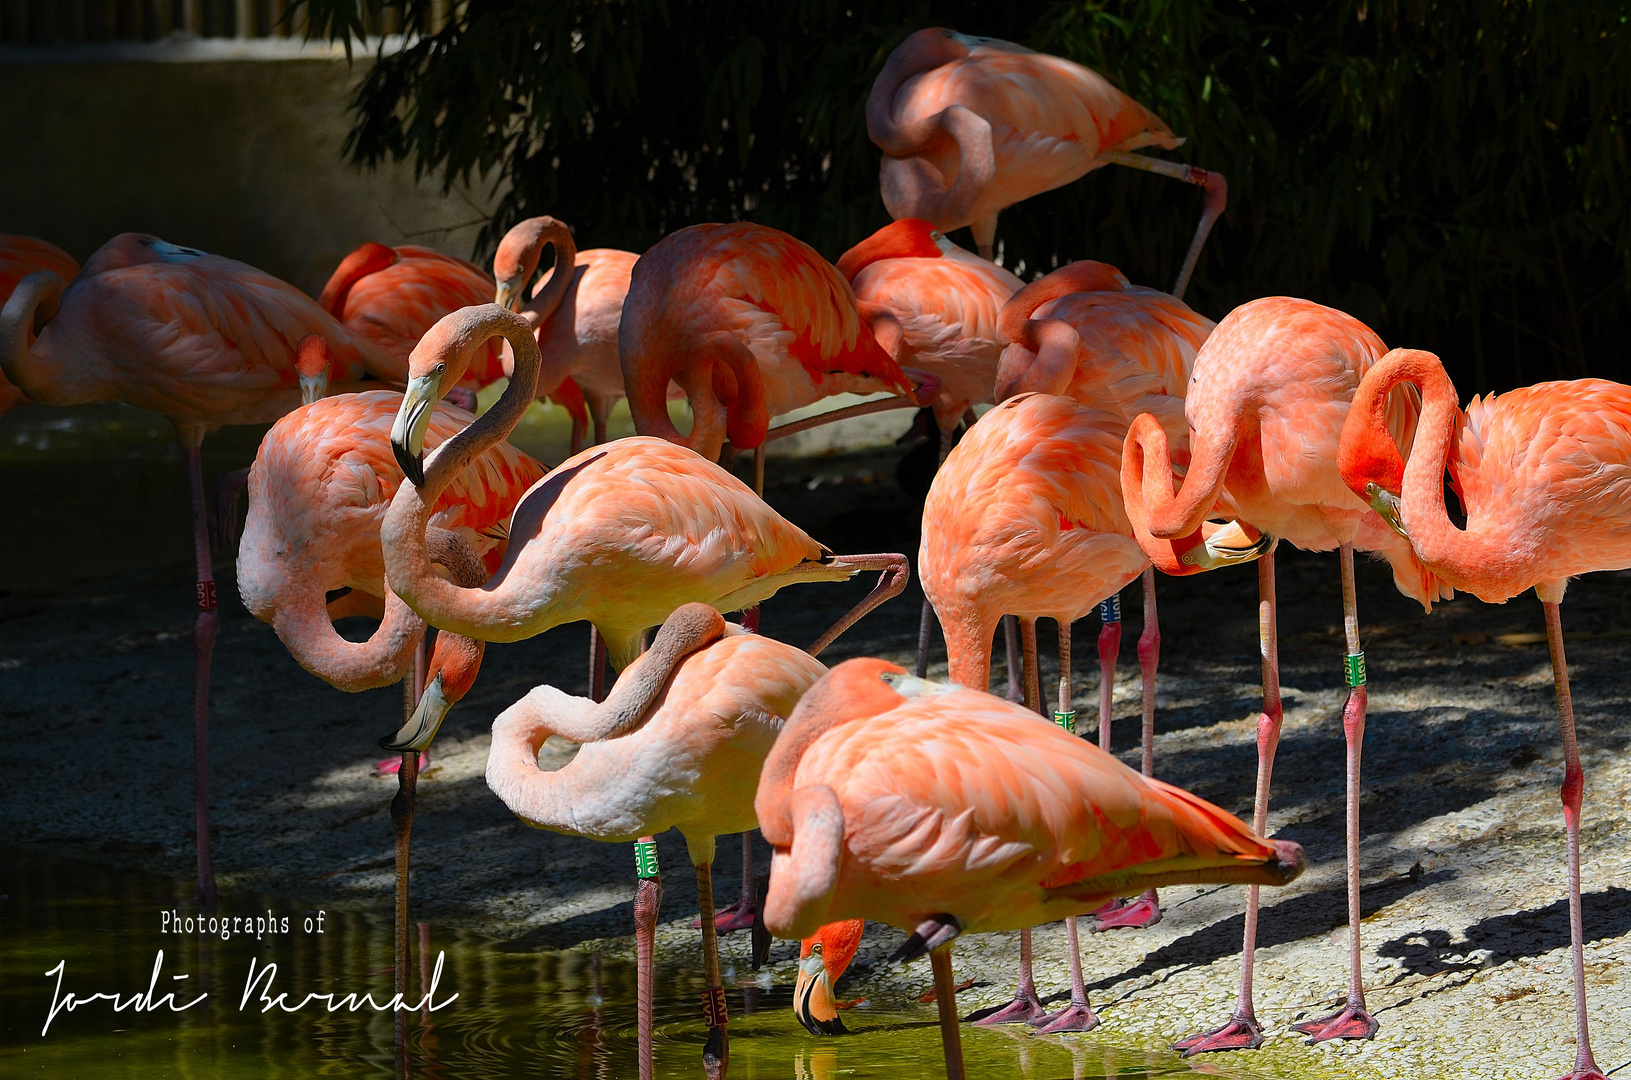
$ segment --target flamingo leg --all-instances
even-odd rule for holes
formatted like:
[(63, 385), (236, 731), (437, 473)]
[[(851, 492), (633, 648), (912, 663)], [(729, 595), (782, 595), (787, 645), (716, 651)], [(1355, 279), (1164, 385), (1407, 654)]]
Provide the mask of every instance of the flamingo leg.
[(1543, 602), (1565, 758), (1565, 777), (1561, 793), (1568, 844), (1569, 908), (1572, 954), (1572, 970), (1576, 1017), (1576, 1055), (1573, 1071), (1561, 1080), (1607, 1080), (1596, 1064), (1590, 1046), (1583, 952), (1583, 930), (1580, 863), (1580, 818), (1583, 795), (1583, 770), (1578, 751), (1571, 694), (1558, 602)]
[[(929, 599), (925, 596), (921, 609), (916, 673), (919, 678), (925, 678), (927, 674), (932, 633), (935, 622), (935, 613)], [(941, 427), (939, 448), (936, 473), (944, 463), (952, 448), (955, 429), (949, 430)]]
[[(654, 939), (662, 895), (661, 878), (657, 871), (654, 837), (646, 836), (637, 840), (637, 863), (640, 875), (633, 906), (636, 929), (638, 1080), (653, 1080), (653, 1029)], [(649, 852), (649, 865), (645, 861), (645, 852)]]
[(930, 956), (948, 1080), (966, 1080), (961, 1044), (959, 1022), (955, 1001), (955, 986), (950, 954), (951, 944), (947, 943), (931, 951)]
[[(1147, 567), (1142, 575), (1144, 624), (1137, 646), (1140, 665), (1142, 698), (1141, 771), (1145, 777), (1153, 776), (1153, 755), (1155, 692), (1155, 676), (1159, 658), (1160, 635), (1156, 607), (1154, 567)], [(1098, 920), (1094, 928), (1095, 932), (1119, 928), (1143, 929), (1157, 924), (1162, 917), (1157, 890), (1151, 888), (1135, 900), (1107, 905), (1096, 913)]]
[[(1046, 1034), (1089, 1031), (1098, 1026), (1100, 1021), (1089, 1003), (1082, 970), (1077, 919), (1073, 916), (1065, 919), (1072, 991), (1070, 1004), (1059, 1012), (1034, 1019), (1030, 1023)], [(1071, 680), (1071, 623), (1062, 619), (1058, 624), (1059, 674), (1057, 684), (1057, 701), (1054, 722), (1074, 734), (1074, 716)]]
[(198, 610), (194, 633), (195, 670), (194, 725), (195, 747), (195, 825), (197, 842), (197, 882), (196, 901), (200, 907), (211, 907), (219, 901), (220, 895), (214, 879), (210, 851), (208, 804), (208, 715), (210, 671), (213, 648), (219, 629), (216, 585), (213, 574), (209, 535), (208, 509), (204, 490), (200, 445), (202, 432), (191, 438), (185, 431), (183, 435), (192, 502), (196, 569), (195, 597)]
[[(411, 751), (402, 754), (398, 775), (399, 786), (390, 808), (395, 837), (394, 993), (404, 998), (408, 992), (407, 984), (410, 961), (409, 884), (411, 831), (419, 767), (419, 754)], [(411, 672), (403, 681), (404, 720), (412, 716), (418, 699), (415, 673)], [(409, 1012), (399, 1009), (394, 1013), (396, 1044), (400, 1049), (407, 1046)]]
[(728, 1016), (722, 982), (714, 920), (711, 863), (696, 865), (700, 921), (703, 943), (705, 986), (703, 994), (705, 1022), (709, 1030), (703, 1053), (705, 1072), (710, 1080), (724, 1080), (728, 1066)]
[(1121, 151), (1111, 151), (1099, 155), (1102, 160), (1160, 174), (1202, 187), (1206, 191), (1202, 215), (1172, 291), (1172, 295), (1181, 299), (1197, 264), (1200, 253), (1213, 226), (1225, 208), (1227, 200), (1227, 183), (1224, 174), (1148, 156)]
[[(741, 892), (737, 900), (714, 914), (715, 932), (721, 934), (750, 929), (754, 926), (758, 910), (754, 873), (753, 838), (755, 832), (751, 830), (740, 834), (742, 851)], [(696, 925), (702, 926), (700, 919)]]
[(818, 655), (852, 625), (882, 603), (903, 591), (910, 574), (909, 564), (904, 555), (888, 554), (832, 556), (827, 565), (881, 571), (878, 582), (869, 594), (823, 633), (807, 650), (813, 657)]
[[(1260, 598), (1259, 618), (1264, 698), (1257, 729), (1259, 761), (1254, 807), (1253, 832), (1266, 836), (1271, 775), (1283, 719), (1278, 676), (1277, 625), (1273, 551), (1258, 560)], [(1258, 885), (1248, 886), (1239, 999), (1230, 1020), (1215, 1029), (1187, 1037), (1172, 1046), (1185, 1057), (1201, 1053), (1239, 1049), (1255, 1049), (1263, 1043), (1262, 1029), (1255, 1016), (1252, 982), (1260, 896)]]
[(1359, 856), (1359, 801), (1361, 774), (1361, 754), (1367, 703), (1363, 655), (1360, 647), (1352, 544), (1344, 544), (1340, 550), (1349, 689), (1343, 715), (1347, 754), (1346, 810), (1350, 980), (1345, 1006), (1334, 1013), (1293, 1025), (1293, 1030), (1310, 1036), (1311, 1043), (1335, 1039), (1372, 1039), (1379, 1023), (1366, 1009), (1361, 972), (1361, 954)]
[(1007, 700), (1017, 703), (1024, 701), (1023, 677), (1020, 660), (1021, 651), (1017, 618), (1012, 615), (1005, 615), (1002, 620), (1005, 637), (1005, 645), (1008, 679)]
[(597, 703), (605, 700), (607, 689), (605, 682), (607, 652), (605, 641), (594, 624), (590, 624), (590, 698)]

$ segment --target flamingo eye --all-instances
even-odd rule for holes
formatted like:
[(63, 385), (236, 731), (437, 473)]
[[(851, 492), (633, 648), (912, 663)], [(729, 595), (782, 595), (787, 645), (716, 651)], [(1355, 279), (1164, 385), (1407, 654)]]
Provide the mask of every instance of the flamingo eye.
[(443, 374), (447, 371), (447, 366), (445, 362), (442, 362), (437, 364), (433, 371), (437, 374)]

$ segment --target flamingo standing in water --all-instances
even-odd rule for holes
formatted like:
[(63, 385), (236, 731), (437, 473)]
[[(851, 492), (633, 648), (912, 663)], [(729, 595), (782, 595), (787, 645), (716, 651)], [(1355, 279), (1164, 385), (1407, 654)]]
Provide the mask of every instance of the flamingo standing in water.
[[(23, 235), (0, 234), (0, 307), (4, 304), (21, 279), (32, 273), (47, 271), (54, 273), (65, 282), (72, 280), (79, 270), (79, 264), (70, 255), (48, 242)], [(28, 402), (27, 397), (0, 374), (0, 418), (16, 406)]]
[(1033, 711), (976, 690), (926, 682), (883, 660), (855, 659), (839, 665), (806, 692), (765, 762), (754, 804), (762, 832), (774, 848), (764, 922), (777, 937), (802, 937), (843, 918), (872, 918), (911, 932), (897, 959), (931, 953), (948, 1076), (964, 1076), (948, 946), (961, 933), (1018, 929), (1088, 911), (1103, 901), (1146, 886), (1192, 882), (1286, 883), (1301, 871), (1304, 859), (1296, 843), (1264, 841), (1231, 815), (1175, 787), (1143, 777), (1095, 747), (1036, 717)]
[[(633, 269), (618, 336), (625, 387), (637, 431), (687, 446), (711, 460), (718, 459), (727, 437), (735, 449), (758, 449), (766, 441), (771, 418), (834, 394), (891, 392), (902, 397), (838, 411), (847, 416), (933, 400), (935, 380), (920, 376), (917, 385), (873, 336), (845, 279), (812, 248), (781, 231), (750, 223), (696, 225), (673, 232), (640, 257)], [(668, 385), (673, 380), (687, 393), (695, 419), (691, 432), (682, 436), (667, 415)], [(835, 418), (829, 415), (778, 427), (778, 436)], [(756, 457), (756, 489), (762, 490), (762, 453)]]
[(1122, 164), (1204, 187), (1206, 206), (1173, 290), (1181, 296), (1209, 232), (1226, 204), (1226, 183), (1222, 174), (1129, 152), (1149, 145), (1171, 150), (1183, 142), (1159, 118), (1086, 67), (1004, 41), (930, 27), (910, 35), (889, 55), (869, 94), (866, 106), (868, 135), (883, 152), (880, 181), (884, 203), (892, 217), (926, 218), (944, 233), (970, 225), (982, 257), (991, 258), (998, 213), (1013, 204), (1068, 183), (1105, 164)]
[[(1583, 785), (1559, 610), (1568, 577), (1631, 566), (1631, 387), (1598, 379), (1548, 382), (1472, 401), (1462, 414), (1455, 389), (1436, 356), (1416, 350), (1393, 350), (1370, 368), (1361, 382), (1340, 435), (1340, 471), (1345, 483), (1406, 537), (1429, 571), (1449, 585), (1498, 604), (1533, 587), (1545, 614), (1565, 758), (1562, 798), (1566, 826), (1573, 984), (1576, 1012), (1575, 1063), (1566, 1080), (1604, 1080), (1590, 1048), (1583, 954), (1579, 840)], [(1405, 462), (1387, 427), (1389, 392), (1404, 382), (1418, 387), (1424, 401), (1415, 441)], [(1446, 514), (1442, 478), (1447, 467), (1466, 514), (1466, 527), (1457, 529)]]
[[(705, 1013), (710, 1030), (703, 1058), (710, 1078), (725, 1076), (728, 1057), (727, 1019), (715, 934), (711, 871), (717, 835), (754, 829), (754, 796), (761, 765), (798, 700), (827, 670), (806, 652), (726, 624), (718, 612), (702, 604), (686, 604), (668, 616), (648, 651), (627, 667), (603, 704), (540, 685), (494, 721), (487, 777), (489, 786), (527, 825), (610, 842), (651, 841), (655, 834), (677, 827), (684, 836), (697, 877), (706, 980)], [(637, 934), (640, 1077), (652, 1077), (651, 1012), (653, 941), (661, 893), (653, 846), (639, 855), (640, 879), (635, 905)], [(541, 745), (552, 733), (582, 745), (574, 759), (557, 772), (541, 772), (536, 758)]]
[[(1054, 618), (1059, 632), (1059, 680), (1055, 720), (1073, 731), (1070, 625), (1140, 575), (1150, 562), (1136, 540), (1120, 496), (1119, 473), (1127, 416), (1085, 407), (1067, 397), (1027, 393), (1003, 402), (982, 417), (946, 459), (925, 503), (919, 566), (922, 584), (944, 627), (951, 680), (978, 691), (987, 687), (993, 631), (1004, 615), (1018, 614), (1023, 634), (1027, 708), (1042, 709), (1037, 681), (1036, 618)], [(1073, 995), (1069, 1007), (1046, 1017), (1035, 990), (1028, 929), (1022, 932), (1020, 981), (1015, 1000), (981, 1023), (1032, 1022), (1050, 1032), (1091, 1030), (1099, 1021), (1089, 1005), (1082, 973), (1074, 915), (1066, 921)], [(1170, 574), (1189, 574), (1257, 558), (1270, 542), (1253, 542), (1234, 528), (1207, 524), (1158, 553), (1160, 569)], [(1153, 392), (1155, 379), (1139, 374), (1105, 391), (1105, 400), (1165, 411), (1170, 426), (1182, 426), (1179, 400)], [(1109, 696), (1100, 694), (1100, 747), (1109, 752)]]
[[(1353, 550), (1374, 550), (1390, 563), (1398, 589), (1427, 608), (1451, 591), (1365, 501), (1347, 489), (1337, 467), (1338, 438), (1361, 377), (1386, 351), (1378, 336), (1349, 315), (1303, 300), (1282, 297), (1257, 300), (1236, 309), (1217, 326), (1195, 359), (1185, 407), (1191, 434), (1189, 469), (1175, 495), (1168, 435), (1154, 417), (1138, 416), (1126, 438), (1121, 482), (1130, 517), (1145, 551), (1169, 538), (1190, 534), (1223, 496), (1241, 522), (1309, 551), (1339, 548), (1347, 651), (1344, 664), (1349, 693), (1342, 715), (1347, 751), (1347, 862), (1350, 933), (1348, 994), (1342, 1009), (1294, 1027), (1316, 1040), (1370, 1038), (1378, 1024), (1365, 1007), (1361, 974), (1358, 805), (1361, 753), (1367, 696), (1353, 575)], [(1253, 827), (1265, 832), (1270, 779), (1283, 716), (1279, 693), (1273, 552), (1258, 561), (1264, 705), (1258, 724), (1259, 761)], [(1241, 989), (1236, 1011), (1226, 1024), (1175, 1044), (1185, 1054), (1258, 1047), (1263, 1042), (1251, 994), (1259, 895), (1248, 891)], [(1414, 400), (1400, 390), (1387, 404), (1390, 437), (1407, 448), (1418, 412)]]
[[(1026, 286), (1005, 305), (999, 318), (1005, 347), (994, 390), (998, 401), (1022, 392), (1062, 393), (1091, 408), (1110, 407), (1130, 421), (1144, 408), (1134, 400), (1153, 393), (1167, 397), (1147, 399), (1176, 443), (1182, 461), (1188, 444), (1181, 406), (1195, 356), (1215, 325), (1169, 294), (1131, 284), (1113, 266), (1081, 260), (1061, 268)], [(1136, 648), (1142, 675), (1143, 773), (1153, 775), (1155, 682), (1160, 640), (1153, 566), (1145, 566), (1142, 577), (1144, 626)], [(1110, 750), (1109, 716), (1121, 641), (1120, 594), (1112, 594), (1100, 606), (1100, 746)], [(1097, 929), (1150, 927), (1161, 918), (1158, 898), (1152, 894), (1098, 913)]]
[(270, 423), (300, 403), (296, 357), (299, 343), (312, 334), (324, 340), (331, 363), (348, 384), (369, 372), (388, 378), (391, 362), (370, 343), (356, 337), (297, 289), (245, 264), (138, 233), (117, 235), (94, 254), (66, 289), (56, 273), (30, 274), (20, 282), (0, 315), (0, 367), (7, 379), (39, 405), (71, 405), (116, 399), (170, 418), (183, 444), (191, 486), (197, 576), (194, 639), (196, 663), (194, 720), (198, 897), (210, 904), (218, 898), (209, 856), (207, 800), (207, 735), (209, 664), (218, 624), (200, 451), (204, 435), (223, 424)]
[[(507, 231), (494, 256), (493, 269), (497, 284), (493, 302), (520, 313), (538, 312), (537, 338), (542, 357), (538, 388), (539, 396), (554, 394), (568, 383), (580, 389), (593, 425), (593, 442), (605, 443), (609, 410), (626, 394), (618, 349), (618, 330), (637, 254), (615, 249), (588, 249), (575, 254), (570, 282), (559, 304), (546, 313), (541, 310), (539, 296), (549, 287), (550, 278), (539, 279), (529, 303), (525, 286), (536, 270), (543, 247), (553, 237), (551, 217), (538, 217), (523, 221)], [(557, 258), (556, 266), (569, 265)]]

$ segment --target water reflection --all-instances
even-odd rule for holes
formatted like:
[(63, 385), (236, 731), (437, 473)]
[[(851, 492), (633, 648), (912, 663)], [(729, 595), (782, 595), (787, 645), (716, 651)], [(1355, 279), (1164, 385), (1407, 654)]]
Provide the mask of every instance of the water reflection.
[[(417, 929), (413, 1001), (431, 993), (438, 953), (444, 960), (435, 1002), (459, 995), (451, 1007), (414, 1014), (408, 1044), (398, 1053), (389, 1012), (327, 1010), (315, 1001), (294, 1012), (259, 1011), (258, 992), (242, 1003), (250, 966), (277, 965), (272, 996), (285, 991), (292, 1007), (308, 994), (372, 993), (380, 1003), (390, 999), (392, 940), (388, 911), (343, 911), (318, 909), (268, 896), (228, 897), (219, 917), (288, 916), (290, 933), (213, 937), (160, 932), (162, 911), (189, 916), (190, 883), (20, 851), (4, 851), (5, 889), (0, 914), (0, 1074), (87, 1078), (118, 1077), (397, 1077), (450, 1078), (563, 1077), (608, 1080), (636, 1075), (633, 964), (577, 950), (537, 951), (422, 922)], [(854, 1037), (815, 1042), (792, 1019), (790, 987), (732, 986), (731, 1075), (740, 1079), (937, 1076), (942, 1068), (933, 1008), (914, 1003), (857, 1010), (849, 1019)], [(1128, 1054), (1087, 1038), (1040, 1038), (1015, 1030), (964, 1029), (970, 1075), (1046, 1079), (1193, 1075), (1167, 1055)], [(701, 972), (668, 965), (659, 972), (656, 1022), (658, 1075), (697, 1076), (705, 1032), (700, 1022)], [(164, 952), (155, 998), (175, 989), (178, 1004), (206, 991), (208, 999), (186, 1011), (115, 1012), (106, 1000), (57, 1015), (42, 1039), (54, 982), (42, 974), (64, 960), (63, 990), (81, 995), (117, 991), (125, 1001), (149, 987), (156, 953)]]

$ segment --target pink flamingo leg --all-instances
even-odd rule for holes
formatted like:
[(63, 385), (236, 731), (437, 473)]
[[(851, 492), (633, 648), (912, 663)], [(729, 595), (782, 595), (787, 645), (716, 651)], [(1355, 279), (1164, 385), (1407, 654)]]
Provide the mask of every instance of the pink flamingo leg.
[[(656, 875), (653, 855), (652, 876), (640, 876), (633, 905), (636, 928), (638, 1080), (653, 1080), (653, 1032), (654, 938), (663, 890), (660, 876)], [(654, 837), (646, 836), (639, 839), (638, 844), (654, 843)]]
[(722, 982), (713, 914), (712, 864), (701, 864), (696, 867), (700, 919), (703, 941), (705, 986), (703, 994), (704, 1016), (708, 1034), (703, 1053), (705, 1072), (710, 1080), (722, 1080), (728, 1068), (728, 1016)]
[(1310, 1043), (1335, 1039), (1370, 1039), (1378, 1029), (1378, 1021), (1366, 1010), (1361, 971), (1360, 891), (1359, 870), (1359, 800), (1361, 769), (1361, 754), (1367, 703), (1367, 694), (1359, 636), (1352, 545), (1344, 544), (1340, 551), (1350, 691), (1342, 714), (1347, 747), (1346, 808), (1350, 973), (1348, 993), (1344, 1007), (1331, 1014), (1293, 1025), (1293, 1030), (1311, 1036)]
[(931, 964), (948, 1080), (965, 1080), (966, 1074), (963, 1061), (959, 1023), (955, 1001), (955, 986), (950, 954), (951, 946), (949, 942), (931, 951)]
[[(1142, 707), (1142, 747), (1141, 770), (1144, 776), (1153, 776), (1153, 752), (1155, 697), (1155, 678), (1159, 657), (1160, 635), (1156, 605), (1154, 568), (1145, 568), (1142, 578), (1144, 625), (1137, 647), (1141, 673)], [(1143, 929), (1157, 924), (1162, 917), (1157, 891), (1152, 888), (1133, 901), (1116, 903), (1098, 911), (1094, 932), (1120, 928)]]
[(1565, 778), (1561, 793), (1568, 841), (1569, 906), (1572, 952), (1572, 967), (1577, 1029), (1575, 1067), (1563, 1080), (1607, 1080), (1596, 1064), (1590, 1046), (1583, 954), (1583, 927), (1581, 899), (1579, 835), (1583, 788), (1583, 771), (1578, 752), (1572, 703), (1558, 604), (1554, 602), (1543, 602), (1565, 755)]
[[(404, 721), (410, 719), (425, 686), (428, 660), (428, 638), (422, 638), (415, 650), (412, 670), (403, 682), (404, 696)], [(402, 755), (395, 755), (374, 764), (373, 773), (374, 777), (397, 776), (402, 765)], [(417, 774), (422, 775), (429, 770), (431, 760), (428, 746), (417, 755)]]
[(203, 433), (182, 430), (189, 477), (193, 512), (196, 571), (195, 597), (198, 609), (194, 634), (195, 664), (195, 825), (197, 841), (197, 903), (202, 907), (214, 906), (221, 898), (214, 879), (210, 852), (208, 805), (208, 711), (211, 657), (219, 626), (216, 585), (213, 574), (208, 527), (208, 512), (204, 491), (200, 445)]
[(1017, 618), (1012, 615), (1005, 615), (1002, 620), (1005, 637), (1005, 646), (1008, 675), (1008, 686), (1006, 697), (1008, 701), (1019, 702), (1024, 701), (1024, 687), (1020, 659), (1021, 651)]
[[(1283, 720), (1278, 674), (1277, 633), (1273, 551), (1258, 560), (1260, 597), (1259, 614), (1264, 696), (1257, 732), (1259, 763), (1254, 809), (1253, 830), (1258, 836), (1266, 835), (1271, 774)], [(1229, 1021), (1214, 1029), (1182, 1039), (1172, 1047), (1184, 1056), (1217, 1051), (1258, 1048), (1264, 1042), (1261, 1028), (1255, 1016), (1252, 981), (1259, 902), (1259, 885), (1248, 886), (1243, 947), (1241, 987), (1236, 1009)]]
[[(1113, 693), (1116, 667), (1119, 659), (1121, 636), (1121, 621), (1120, 598), (1117, 594), (1101, 602), (1099, 610), (1101, 623), (1098, 645), (1101, 669), (1101, 679), (1099, 709), (1099, 747), (1107, 753), (1112, 750)], [(1093, 913), (1102, 925), (1095, 925), (1095, 930), (1104, 928), (1102, 922), (1111, 917), (1125, 906), (1121, 899), (1111, 899)]]
[(605, 643), (597, 628), (591, 623), (590, 628), (590, 698), (597, 703), (604, 700), (606, 695), (605, 674), (607, 653)]

